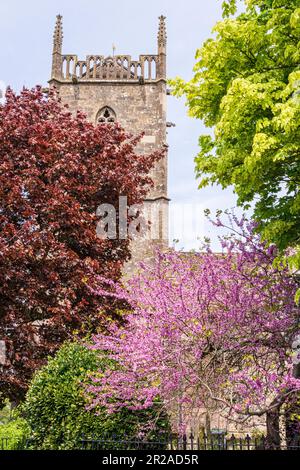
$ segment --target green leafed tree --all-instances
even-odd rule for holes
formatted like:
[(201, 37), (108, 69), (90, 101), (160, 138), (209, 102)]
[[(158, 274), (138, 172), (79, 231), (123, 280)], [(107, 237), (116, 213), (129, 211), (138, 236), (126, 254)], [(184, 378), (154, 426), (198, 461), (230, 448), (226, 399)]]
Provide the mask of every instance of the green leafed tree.
[(201, 119), (207, 127), (213, 128), (211, 135), (202, 135), (199, 139), (200, 151), (196, 159), (196, 172), (202, 187), (215, 182), (224, 188), (233, 185), (238, 198), (238, 204), (246, 207), (252, 202), (254, 206), (254, 215), (264, 236), (271, 242), (276, 243), (280, 248), (295, 247), (293, 262), (300, 268), (299, 244), (300, 222), (300, 60), (300, 0), (245, 0), (243, 13), (236, 15), (236, 0), (228, 0), (223, 3), (223, 20), (215, 24), (213, 38), (207, 40), (197, 52), (193, 78), (188, 83), (179, 78), (171, 81), (174, 95), (186, 97), (189, 114), (193, 117)]

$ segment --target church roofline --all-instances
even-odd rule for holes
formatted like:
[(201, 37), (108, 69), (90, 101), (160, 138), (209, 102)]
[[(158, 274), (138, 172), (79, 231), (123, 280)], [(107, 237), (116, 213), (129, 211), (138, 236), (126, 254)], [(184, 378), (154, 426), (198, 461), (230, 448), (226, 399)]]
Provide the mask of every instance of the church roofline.
[(56, 80), (61, 83), (74, 81), (76, 82), (97, 81), (123, 81), (156, 82), (160, 80), (166, 80), (166, 42), (167, 38), (166, 33), (165, 16), (159, 17), (158, 48), (157, 54), (147, 54), (139, 55), (138, 60), (132, 60), (131, 56), (123, 54), (106, 57), (102, 55), (87, 55), (84, 60), (79, 60), (77, 54), (62, 54), (62, 42), (63, 38), (62, 25), (62, 18), (60, 14), (57, 17), (54, 35), (53, 52), (52, 73), (50, 82)]

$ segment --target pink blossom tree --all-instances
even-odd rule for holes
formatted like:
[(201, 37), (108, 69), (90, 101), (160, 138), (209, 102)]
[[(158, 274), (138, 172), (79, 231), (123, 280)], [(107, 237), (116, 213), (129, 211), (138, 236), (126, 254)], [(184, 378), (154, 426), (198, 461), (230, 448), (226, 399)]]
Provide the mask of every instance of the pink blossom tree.
[[(102, 405), (113, 411), (126, 406), (133, 409), (147, 409), (159, 396), (168, 410), (181, 409), (181, 426), (186, 425), (194, 409), (216, 407), (223, 416), (239, 421), (255, 416), (266, 416), (269, 436), (274, 443), (278, 441), (278, 414), (283, 405), (300, 390), (300, 380), (293, 377), (292, 370), (291, 344), (298, 329), (299, 311), (294, 302), (294, 296), (297, 288), (296, 281), (284, 267), (275, 265), (276, 250), (273, 246), (267, 247), (255, 232), (253, 224), (230, 216), (231, 236), (221, 238), (222, 253), (214, 254), (207, 244), (203, 252), (186, 254), (171, 250), (164, 253), (158, 251), (155, 262), (151, 265), (142, 265), (139, 273), (124, 286), (107, 280), (107, 290), (99, 289), (98, 293), (126, 300), (130, 308), (124, 326), (108, 325), (106, 333), (96, 335), (93, 340), (93, 349), (104, 351), (119, 365), (116, 369), (93, 377), (93, 384), (88, 390), (91, 399), (90, 404), (92, 408)], [(225, 227), (219, 218), (214, 225)]]

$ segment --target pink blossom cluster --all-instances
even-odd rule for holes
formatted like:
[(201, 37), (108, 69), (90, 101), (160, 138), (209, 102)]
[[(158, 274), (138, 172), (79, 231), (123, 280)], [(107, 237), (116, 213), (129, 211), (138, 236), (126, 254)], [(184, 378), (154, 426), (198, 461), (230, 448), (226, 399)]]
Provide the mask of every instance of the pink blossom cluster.
[[(124, 286), (107, 280), (107, 290), (99, 289), (96, 293), (126, 300), (129, 306), (125, 324), (121, 327), (114, 324), (107, 325), (107, 332), (94, 336), (92, 348), (104, 352), (117, 363), (115, 369), (101, 372), (93, 377), (93, 383), (88, 389), (91, 409), (104, 405), (112, 412), (125, 406), (131, 409), (144, 409), (150, 407), (154, 400), (160, 400), (169, 411), (181, 405), (186, 416), (197, 408), (219, 407), (227, 415), (262, 415), (277, 396), (289, 396), (291, 392), (300, 389), (300, 381), (292, 377), (291, 343), (298, 330), (299, 310), (294, 301), (297, 284), (286, 268), (274, 263), (277, 253), (273, 246), (267, 247), (256, 233), (253, 224), (232, 217), (231, 222), (232, 236), (221, 239), (223, 253), (215, 254), (207, 245), (202, 253), (157, 252), (155, 261), (150, 265), (142, 265), (139, 273)], [(219, 219), (216, 226), (225, 226)]]

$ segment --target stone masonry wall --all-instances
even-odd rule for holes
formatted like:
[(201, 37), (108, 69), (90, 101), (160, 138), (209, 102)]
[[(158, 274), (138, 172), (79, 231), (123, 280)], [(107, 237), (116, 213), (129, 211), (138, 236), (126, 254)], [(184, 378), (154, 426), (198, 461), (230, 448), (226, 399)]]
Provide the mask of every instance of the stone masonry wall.
[[(144, 131), (144, 136), (136, 151), (146, 154), (162, 148), (166, 143), (166, 86), (165, 81), (159, 81), (145, 84), (121, 82), (112, 83), (108, 82), (66, 83), (55, 83), (63, 102), (68, 104), (71, 112), (75, 114), (78, 109), (85, 112), (91, 122), (96, 123), (96, 119), (99, 112), (105, 106), (111, 107), (116, 114), (116, 119), (124, 129), (136, 136)], [(168, 192), (167, 181), (167, 156), (157, 163), (151, 175), (154, 182), (154, 188), (150, 191), (145, 204), (152, 214), (151, 221), (151, 233), (155, 235), (155, 239), (136, 240), (131, 244), (132, 260), (127, 265), (125, 271), (129, 274), (135, 271), (139, 261), (144, 261), (153, 257), (153, 249), (158, 246), (163, 248), (168, 246), (168, 201), (167, 196)]]

